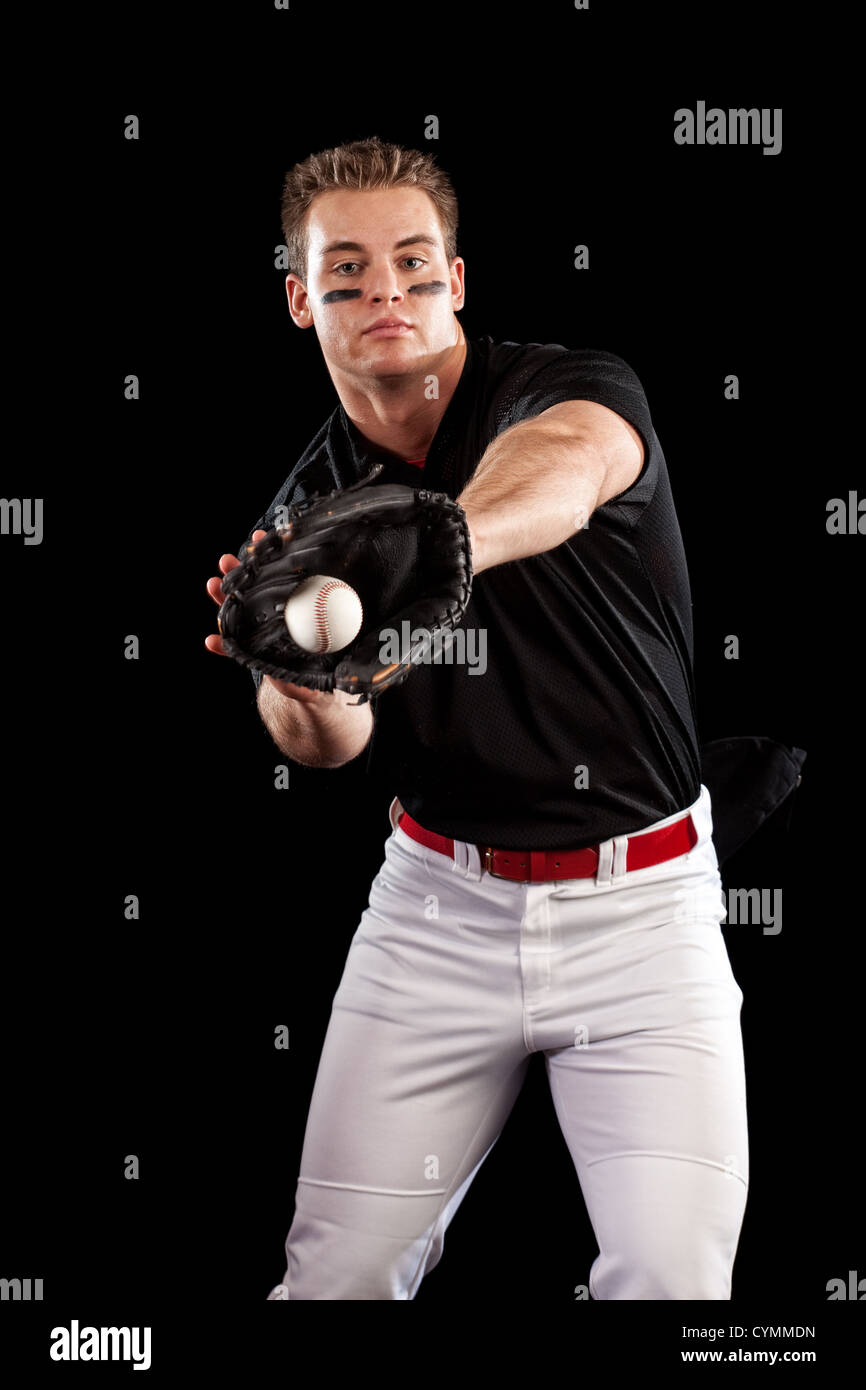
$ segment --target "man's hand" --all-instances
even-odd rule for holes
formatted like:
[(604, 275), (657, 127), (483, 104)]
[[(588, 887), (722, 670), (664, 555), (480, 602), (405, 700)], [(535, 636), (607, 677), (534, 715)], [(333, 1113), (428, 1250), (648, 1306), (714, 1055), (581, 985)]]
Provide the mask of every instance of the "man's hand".
[[(351, 695), (341, 690), (321, 691), (263, 675), (257, 698), (257, 706), (263, 722), (280, 752), (305, 766), (337, 768), (360, 754), (369, 741), (373, 725), (371, 704), (355, 705)], [(207, 592), (219, 607), (223, 604), (222, 578), (241, 564), (237, 556), (225, 553), (219, 560), (220, 575), (211, 577), (206, 584)], [(226, 657), (221, 636), (219, 632), (208, 635), (205, 641), (206, 650)], [(253, 532), (252, 543), (257, 544), (269, 533), (260, 529)]]
[[(262, 678), (270, 683), (281, 695), (307, 704), (319, 700), (328, 693), (277, 680), (269, 675)], [(210, 577), (205, 588), (219, 608), (223, 601), (221, 576), (227, 574), (238, 566), (240, 562), (237, 556), (223, 553), (218, 562), (221, 575)], [(218, 655), (226, 656), (219, 632), (207, 635), (205, 642), (206, 649)], [(253, 545), (263, 538), (268, 532), (260, 529), (254, 532), (252, 538)], [(329, 697), (333, 700), (333, 695), (342, 692), (331, 692)]]

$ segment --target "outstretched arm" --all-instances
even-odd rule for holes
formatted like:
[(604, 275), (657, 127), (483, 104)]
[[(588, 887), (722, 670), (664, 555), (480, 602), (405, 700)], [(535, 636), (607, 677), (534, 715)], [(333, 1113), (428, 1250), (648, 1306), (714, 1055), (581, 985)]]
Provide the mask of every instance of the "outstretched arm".
[(638, 478), (644, 462), (644, 447), (639, 433), (615, 412), (595, 402), (577, 401), (560, 402), (534, 417), (509, 428), (492, 441), (457, 501), (463, 506), (469, 526), (475, 574), (509, 561), (524, 558), (555, 548), (584, 526), (594, 509), (630, 486)]

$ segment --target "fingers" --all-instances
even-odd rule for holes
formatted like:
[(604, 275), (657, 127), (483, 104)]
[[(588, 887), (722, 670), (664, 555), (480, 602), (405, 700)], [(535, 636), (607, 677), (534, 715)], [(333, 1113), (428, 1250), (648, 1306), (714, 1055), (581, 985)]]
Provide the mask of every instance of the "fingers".
[[(226, 553), (221, 556), (218, 563), (221, 575), (212, 577), (207, 581), (206, 590), (218, 607), (222, 606), (224, 596), (222, 592), (222, 577), (238, 566), (240, 562), (237, 556)], [(223, 646), (222, 637), (217, 633), (207, 635), (205, 642), (206, 649), (218, 655), (227, 656)], [(268, 534), (265, 529), (256, 529), (252, 536), (252, 544), (255, 544)]]
[[(218, 563), (221, 575), (212, 577), (207, 581), (206, 588), (207, 592), (217, 605), (221, 606), (223, 599), (221, 584), (221, 576), (225, 575), (238, 566), (240, 562), (237, 556), (227, 553), (221, 556)], [(255, 544), (268, 533), (262, 529), (256, 529), (253, 534), (251, 543)]]
[(222, 605), (224, 597), (222, 590), (222, 576), (228, 573), (239, 565), (237, 557), (226, 554), (220, 557), (219, 564), (221, 575), (211, 577), (206, 584), (206, 590), (209, 595), (218, 606)]

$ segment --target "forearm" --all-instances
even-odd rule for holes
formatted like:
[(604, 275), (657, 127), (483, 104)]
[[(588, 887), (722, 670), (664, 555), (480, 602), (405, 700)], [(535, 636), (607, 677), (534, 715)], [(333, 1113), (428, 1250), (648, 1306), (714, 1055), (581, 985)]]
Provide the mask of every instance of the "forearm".
[(258, 708), (263, 721), (278, 749), (294, 761), (310, 767), (333, 768), (341, 766), (359, 754), (369, 741), (373, 723), (370, 703), (355, 706), (353, 696), (341, 691), (322, 694), (319, 698), (308, 703), (284, 695), (264, 676), (258, 692)]
[(512, 427), (492, 441), (470, 480), (457, 499), (464, 509), (470, 529), (474, 573), (553, 549), (584, 526), (596, 505), (607, 468), (601, 453), (590, 441), (540, 427), (531, 420)]

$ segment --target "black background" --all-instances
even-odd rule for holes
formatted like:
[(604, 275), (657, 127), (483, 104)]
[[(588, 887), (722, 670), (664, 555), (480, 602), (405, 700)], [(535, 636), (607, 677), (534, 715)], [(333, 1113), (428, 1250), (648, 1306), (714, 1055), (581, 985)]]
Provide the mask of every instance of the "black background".
[[(151, 1324), (175, 1367), (196, 1354), (203, 1319), (214, 1364), (267, 1333), (258, 1308), (282, 1274), (306, 1114), (333, 994), (388, 833), (388, 795), (365, 778), (362, 759), (334, 772), (291, 766), (289, 791), (273, 789), (278, 753), (258, 720), (250, 675), (203, 648), (217, 611), (203, 588), (221, 553), (235, 550), (337, 400), (314, 336), (292, 326), (275, 257), (284, 171), (314, 150), (370, 135), (432, 151), (457, 188), (468, 300), (460, 318), (467, 335), (605, 348), (625, 358), (642, 379), (669, 468), (690, 567), (701, 739), (763, 733), (809, 753), (787, 833), (775, 821), (724, 867), (724, 886), (784, 889), (783, 931), (776, 937), (744, 925), (723, 929), (744, 1004), (752, 1179), (729, 1310), (654, 1310), (645, 1334), (668, 1366), (678, 1361), (677, 1323), (818, 1323), (821, 1362), (839, 1348), (846, 1310), (827, 1303), (826, 1281), (865, 1269), (856, 1131), (862, 914), (858, 898), (860, 695), (855, 652), (862, 538), (826, 533), (826, 502), (862, 485), (861, 445), (830, 409), (846, 384), (820, 316), (843, 282), (845, 193), (811, 88), (784, 76), (779, 45), (800, 39), (777, 6), (711, 18), (593, 2), (586, 14), (562, 4), (477, 12), (485, 28), (467, 39), (467, 16), (380, 7), (203, 12), (185, 27), (157, 9), (103, 26), (114, 58), (97, 62), (82, 30), (77, 86), (61, 121), (30, 97), (15, 165), (30, 189), (13, 220), (20, 288), (41, 290), (12, 353), (10, 411), (27, 429), (4, 469), (3, 496), (45, 498), (44, 544), (0, 539), (6, 609), (5, 737), (4, 1204), (0, 1276), (44, 1278), (45, 1304), (1, 1306), (7, 1349), (46, 1362), (47, 1328), (61, 1322)], [(573, 1298), (597, 1250), (538, 1058), (501, 1137), (475, 1181), (415, 1302), (486, 1314), (573, 1305), (568, 1327), (622, 1329), (651, 1310), (578, 1313)], [(783, 151), (674, 145), (673, 112), (697, 103), (784, 108)], [(123, 399), (126, 374), (140, 376), (141, 401)], [(572, 268), (576, 244), (589, 244), (590, 270)], [(141, 660), (124, 660), (124, 637), (140, 636)], [(124, 897), (140, 895), (141, 920), (124, 919)], [(123, 139), (127, 114), (140, 116), (141, 140)], [(726, 635), (740, 636), (740, 660), (724, 660)], [(290, 1050), (273, 1050), (276, 1025), (290, 1028)], [(140, 1180), (123, 1178), (125, 1155), (139, 1156)], [(739, 376), (740, 400), (723, 398), (727, 374)], [(440, 140), (423, 139), (429, 114), (440, 117)]]

